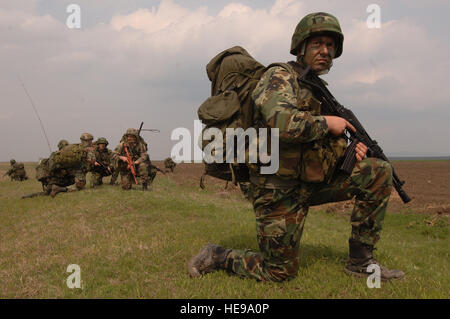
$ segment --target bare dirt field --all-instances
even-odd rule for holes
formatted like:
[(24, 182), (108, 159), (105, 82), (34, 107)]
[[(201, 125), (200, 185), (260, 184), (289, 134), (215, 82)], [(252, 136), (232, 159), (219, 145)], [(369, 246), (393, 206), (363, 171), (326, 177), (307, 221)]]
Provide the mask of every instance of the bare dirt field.
[[(414, 212), (418, 213), (446, 215), (450, 216), (450, 161), (393, 161), (392, 164), (397, 174), (401, 180), (405, 181), (403, 188), (412, 199), (408, 204), (404, 204), (399, 197), (397, 193), (393, 191), (389, 205), (389, 211), (401, 213)], [(169, 173), (170, 177), (179, 184), (194, 187), (199, 187), (199, 181), (203, 171), (203, 164), (185, 164), (183, 163), (176, 166), (174, 173)], [(218, 194), (229, 192), (239, 192), (239, 188), (228, 182), (227, 190), (225, 187), (227, 182), (208, 176), (204, 182), (206, 186), (213, 184), (223, 185), (223, 191)], [(341, 202), (339, 203), (327, 204), (327, 209), (339, 212), (339, 211), (348, 210), (352, 207), (352, 202)], [(155, 162), (158, 167), (163, 168), (162, 162)]]

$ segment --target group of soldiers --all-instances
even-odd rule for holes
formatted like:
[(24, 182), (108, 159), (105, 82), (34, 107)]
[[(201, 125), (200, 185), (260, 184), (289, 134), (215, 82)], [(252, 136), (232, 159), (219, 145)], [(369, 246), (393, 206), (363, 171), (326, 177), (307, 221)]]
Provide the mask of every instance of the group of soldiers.
[[(169, 170), (173, 173), (176, 163), (170, 158), (165, 158), (164, 163), (166, 170), (164, 171), (153, 165), (148, 154), (148, 148), (147, 144), (136, 129), (130, 127), (122, 137), (119, 144), (114, 151), (107, 148), (109, 143), (105, 137), (98, 138), (95, 142), (92, 133), (83, 133), (80, 138), (80, 143), (72, 144), (65, 140), (59, 141), (57, 151), (51, 153), (49, 157), (40, 160), (36, 169), (36, 178), (42, 185), (43, 191), (26, 195), (21, 198), (28, 198), (38, 196), (48, 196), (55, 197), (58, 193), (85, 189), (87, 172), (91, 172), (91, 188), (96, 187), (103, 184), (103, 177), (111, 176), (110, 184), (115, 185), (120, 173), (120, 185), (125, 190), (130, 190), (133, 184), (141, 185), (143, 191), (148, 191), (158, 171), (164, 174)], [(28, 179), (23, 164), (11, 160), (11, 169), (6, 173), (14, 180), (23, 180)]]

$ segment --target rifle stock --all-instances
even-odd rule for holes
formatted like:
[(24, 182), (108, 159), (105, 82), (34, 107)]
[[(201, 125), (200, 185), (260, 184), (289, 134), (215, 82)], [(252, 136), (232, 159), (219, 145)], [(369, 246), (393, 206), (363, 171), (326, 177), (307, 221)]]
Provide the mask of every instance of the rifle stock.
[(152, 168), (153, 168), (162, 173), (165, 175), (167, 173), (156, 166), (152, 164), (148, 165)]
[(128, 146), (126, 145), (124, 145), (124, 149), (126, 153), (127, 161), (129, 167), (133, 176), (136, 185), (138, 182), (136, 176), (136, 172), (134, 164), (130, 154), (128, 150)]

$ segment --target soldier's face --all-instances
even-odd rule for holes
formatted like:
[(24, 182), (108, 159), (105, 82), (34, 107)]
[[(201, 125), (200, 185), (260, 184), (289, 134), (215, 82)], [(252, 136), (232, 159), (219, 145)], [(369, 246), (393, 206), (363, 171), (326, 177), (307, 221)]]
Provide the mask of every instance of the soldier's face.
[(328, 36), (317, 36), (309, 39), (306, 46), (305, 52), (304, 61), (309, 65), (316, 71), (322, 71), (330, 68), (331, 62), (335, 55), (336, 51), (336, 47), (335, 42), (333, 38)]
[(99, 150), (101, 150), (101, 151), (105, 149), (106, 148), (106, 144), (98, 144), (99, 146)]
[(127, 140), (128, 144), (134, 145), (136, 142), (136, 137), (132, 135), (127, 135)]

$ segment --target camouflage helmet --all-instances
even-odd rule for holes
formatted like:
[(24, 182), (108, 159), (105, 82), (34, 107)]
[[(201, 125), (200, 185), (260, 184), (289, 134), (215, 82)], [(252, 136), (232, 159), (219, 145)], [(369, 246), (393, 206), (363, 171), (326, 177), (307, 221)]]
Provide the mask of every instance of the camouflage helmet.
[(101, 137), (97, 139), (96, 143), (97, 145), (100, 144), (105, 144), (107, 146), (109, 144), (106, 138), (102, 137)]
[(290, 53), (297, 56), (297, 49), (305, 40), (314, 35), (326, 34), (334, 37), (336, 41), (336, 52), (334, 58), (338, 57), (342, 54), (343, 48), (343, 42), (344, 36), (337, 18), (328, 13), (322, 12), (317, 12), (306, 15), (298, 24), (292, 37)]
[(81, 141), (87, 141), (91, 140), (92, 142), (93, 138), (93, 134), (92, 136), (90, 133), (83, 133), (80, 138)]
[(137, 130), (133, 128), (129, 128), (129, 130), (128, 128), (125, 134), (125, 136), (130, 135), (135, 136), (137, 139), (138, 135), (138, 130)]
[(10, 162), (11, 165), (13, 165), (17, 162), (16, 161), (15, 159), (11, 159)]
[(57, 145), (58, 149), (60, 150), (66, 146), (70, 144), (69, 143), (67, 140), (63, 139), (59, 141)]

